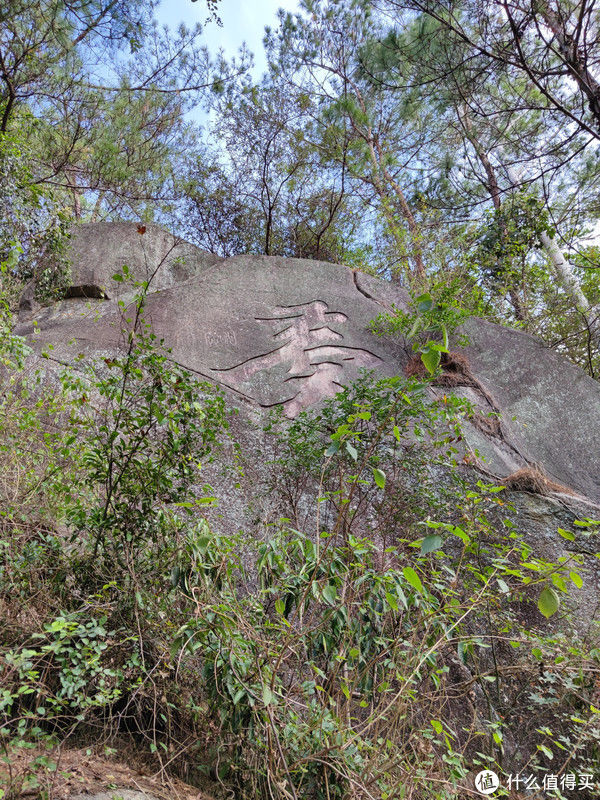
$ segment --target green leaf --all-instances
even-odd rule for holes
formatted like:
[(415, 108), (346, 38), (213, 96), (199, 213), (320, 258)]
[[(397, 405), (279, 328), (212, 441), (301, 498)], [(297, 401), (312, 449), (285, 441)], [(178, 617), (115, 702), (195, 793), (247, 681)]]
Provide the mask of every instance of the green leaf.
[(414, 589), (420, 593), (423, 593), (423, 586), (421, 581), (419, 577), (413, 568), (409, 567), (405, 567), (403, 570), (403, 575), (406, 580)]
[(358, 453), (355, 447), (348, 442), (346, 442), (345, 446), (348, 453), (354, 461), (357, 461), (358, 455)]
[(461, 528), (457, 526), (452, 526), (450, 529), (452, 533), (463, 541), (464, 544), (466, 545), (470, 544), (471, 540), (468, 534)]
[(421, 354), (421, 359), (428, 372), (432, 375), (434, 374), (441, 361), (441, 353), (437, 350), (429, 349)]
[(433, 300), (430, 294), (426, 293), (416, 298), (416, 305), (418, 313), (425, 313), (431, 310), (433, 306)]
[(571, 571), (570, 570), (569, 575), (570, 578), (577, 588), (581, 589), (583, 585), (583, 580), (581, 576), (577, 573), (575, 571)]
[(554, 589), (548, 586), (546, 586), (540, 594), (537, 605), (541, 613), (547, 618), (551, 617), (558, 610), (560, 603), (559, 597)]
[(372, 468), (373, 470), (373, 474), (376, 485), (383, 490), (385, 488), (386, 480), (386, 476), (384, 472), (380, 469), (376, 468)]
[(324, 587), (322, 595), (324, 599), (328, 604), (334, 606), (337, 595), (337, 590), (334, 584), (328, 584)]
[(285, 611), (285, 602), (282, 598), (278, 598), (276, 601), (275, 606), (277, 613), (283, 616), (283, 615)]
[(443, 542), (442, 537), (436, 534), (431, 534), (423, 539), (421, 546), (421, 554), (427, 554), (432, 552), (440, 548)]
[(324, 454), (326, 458), (334, 455), (338, 453), (340, 448), (340, 444), (339, 441), (334, 441), (327, 449)]
[(269, 686), (265, 685), (263, 688), (262, 696), (263, 702), (265, 706), (275, 703), (275, 699), (273, 694)]
[(552, 583), (560, 590), (564, 592), (568, 592), (566, 585), (566, 583), (562, 575), (557, 573), (553, 573), (551, 577)]
[(244, 689), (238, 689), (232, 700), (234, 705), (237, 705), (242, 698), (246, 693)]
[(399, 600), (406, 610), (407, 608), (408, 610), (408, 605), (406, 597), (400, 586), (396, 586), (396, 594)]
[(443, 726), (438, 720), (432, 719), (430, 723), (434, 730), (437, 734), (441, 734), (443, 731)]
[(442, 352), (443, 352), (447, 353), (449, 348), (449, 341), (448, 332), (445, 325), (442, 325), (441, 328), (443, 336), (443, 347)]
[(562, 529), (563, 528), (558, 528), (558, 532), (563, 538), (568, 540), (571, 541), (575, 541), (576, 537), (575, 536), (572, 532)]
[(553, 753), (548, 747), (544, 745), (538, 744), (537, 747), (540, 751), (544, 753), (548, 758), (549, 759), (553, 759)]

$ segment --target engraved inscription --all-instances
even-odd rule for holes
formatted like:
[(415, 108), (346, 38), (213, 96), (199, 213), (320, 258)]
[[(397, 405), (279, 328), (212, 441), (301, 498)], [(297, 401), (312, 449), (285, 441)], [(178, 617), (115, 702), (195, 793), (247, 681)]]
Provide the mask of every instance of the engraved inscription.
[(204, 332), (205, 340), (207, 346), (211, 348), (221, 345), (236, 345), (236, 337), (234, 331), (230, 328), (225, 328), (219, 331)]
[(346, 345), (342, 334), (331, 328), (330, 323), (340, 326), (347, 321), (347, 316), (341, 312), (329, 311), (326, 303), (322, 301), (313, 301), (304, 305), (276, 308), (272, 317), (256, 318), (258, 322), (272, 326), (273, 349), (266, 353), (249, 358), (229, 368), (214, 370), (222, 376), (223, 381), (252, 396), (252, 387), (247, 384), (258, 374), (282, 365), (286, 367), (284, 382), (290, 391), (289, 397), (283, 403), (286, 415), (293, 418), (303, 409), (323, 398), (336, 394), (342, 387), (342, 376), (345, 366), (350, 363), (360, 367), (375, 367), (382, 359), (367, 350)]

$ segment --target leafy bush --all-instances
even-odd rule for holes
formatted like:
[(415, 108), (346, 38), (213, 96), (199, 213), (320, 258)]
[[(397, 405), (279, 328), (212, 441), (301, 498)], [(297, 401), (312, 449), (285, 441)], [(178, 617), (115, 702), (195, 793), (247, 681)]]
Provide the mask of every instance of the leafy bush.
[[(236, 784), (239, 797), (459, 797), (472, 769), (492, 766), (500, 772), (508, 749), (512, 768), (546, 771), (549, 758), (577, 749), (577, 767), (585, 770), (597, 755), (594, 738), (598, 723), (589, 682), (579, 703), (581, 717), (569, 714), (581, 659), (592, 672), (597, 650), (589, 654), (573, 637), (569, 655), (555, 660), (561, 637), (546, 635), (541, 615), (532, 627), (524, 609), (535, 602), (546, 617), (557, 611), (559, 594), (568, 595), (568, 582), (580, 587), (577, 555), (551, 563), (535, 557), (508, 517), (501, 523), (504, 504), (497, 486), (454, 484), (454, 522), (425, 518), (417, 504), (405, 512), (402, 526), (388, 514), (385, 496), (398, 490), (388, 468), (396, 456), (413, 480), (420, 474), (406, 454), (415, 448), (415, 422), (424, 418), (433, 444), (448, 444), (439, 429), (440, 413), (426, 404), (420, 384), (399, 379), (372, 382), (366, 377), (315, 414), (302, 415), (280, 434), (282, 451), (276, 465), (291, 499), (299, 494), (288, 490), (296, 473), (305, 492), (307, 472), (318, 481), (317, 507), (331, 506), (333, 514), (316, 511), (317, 536), (293, 529), (285, 519), (263, 543), (210, 535), (207, 530), (190, 542), (187, 559), (180, 570), (197, 611), (178, 631), (177, 648), (202, 664), (210, 711), (220, 728), (220, 771)], [(558, 687), (551, 710), (533, 699), (540, 679), (539, 664), (555, 654), (547, 678)], [(450, 504), (420, 483), (411, 492), (438, 513), (450, 512)], [(525, 741), (513, 727), (517, 707), (530, 690), (526, 708), (532, 719)], [(383, 545), (383, 518), (396, 534)]]
[(434, 286), (432, 291), (412, 297), (411, 309), (408, 313), (396, 307), (393, 313), (380, 313), (371, 324), (372, 331), (379, 335), (389, 335), (401, 331), (412, 344), (413, 351), (418, 354), (429, 375), (434, 375), (440, 364), (442, 355), (449, 352), (449, 335), (455, 332), (458, 326), (472, 314), (457, 303), (455, 297), (456, 286)]
[(13, 303), (17, 300), (24, 284), (31, 280), (35, 283), (34, 297), (41, 302), (47, 302), (62, 297), (69, 281), (70, 271), (65, 251), (69, 236), (70, 213), (47, 186), (42, 187), (36, 182), (31, 170), (31, 164), (36, 162), (38, 154), (34, 154), (25, 134), (18, 128), (12, 133), (0, 132), (0, 261), (4, 264), (2, 286), (3, 299)]
[[(12, 621), (4, 628), (0, 674), (2, 689), (2, 732), (13, 749), (58, 735), (62, 738), (99, 719), (114, 733), (120, 717), (141, 717), (146, 712), (145, 686), (155, 687), (151, 677), (169, 654), (157, 632), (167, 615), (170, 574), (186, 527), (197, 509), (215, 501), (201, 481), (201, 467), (226, 434), (227, 420), (223, 397), (211, 386), (195, 381), (190, 374), (169, 360), (169, 355), (143, 322), (145, 284), (130, 309), (123, 307), (126, 352), (90, 365), (81, 363), (59, 376), (49, 370), (43, 380), (13, 356), (18, 338), (5, 342), (5, 355), (16, 370), (6, 376), (0, 402), (2, 425), (0, 521), (0, 600)], [(27, 604), (29, 620), (25, 622), (16, 603)]]
[[(547, 618), (567, 617), (569, 590), (582, 587), (581, 556), (571, 552), (553, 561), (538, 557), (516, 526), (500, 487), (477, 482), (461, 465), (461, 419), (472, 412), (466, 402), (447, 396), (433, 403), (422, 381), (400, 377), (376, 380), (367, 373), (316, 412), (300, 414), (292, 423), (275, 414), (269, 426), (276, 452), (267, 488), (287, 514), (261, 539), (253, 529), (230, 537), (210, 528), (203, 508), (215, 502), (211, 488), (202, 485), (200, 468), (228, 434), (225, 401), (213, 388), (198, 383), (171, 359), (143, 321), (144, 285), (138, 299), (123, 311), (126, 335), (123, 353), (67, 372), (51, 391), (17, 370), (6, 380), (0, 402), (4, 434), (0, 465), (3, 490), (0, 508), (0, 602), (6, 611), (0, 660), (0, 731), (7, 763), (16, 751), (46, 745), (49, 750), (72, 739), (112, 744), (124, 733), (134, 736), (162, 766), (183, 768), (191, 781), (208, 772), (242, 798), (456, 798), (471, 787), (471, 772), (490, 766), (498, 772), (590, 772), (599, 759), (598, 649), (575, 634), (552, 633)], [(31, 763), (31, 781), (50, 764), (47, 753)], [(0, 772), (8, 791), (17, 792), (23, 779)], [(594, 522), (587, 520), (577, 530), (593, 537)], [(563, 530), (556, 535), (570, 542), (580, 534)]]

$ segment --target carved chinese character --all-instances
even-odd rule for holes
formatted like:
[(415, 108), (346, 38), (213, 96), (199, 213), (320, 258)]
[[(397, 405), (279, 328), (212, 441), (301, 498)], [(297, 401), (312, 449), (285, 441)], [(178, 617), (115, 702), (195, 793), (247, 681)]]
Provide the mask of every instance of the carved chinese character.
[(286, 415), (293, 418), (303, 409), (323, 398), (334, 395), (341, 390), (344, 367), (350, 363), (359, 367), (373, 367), (380, 363), (380, 359), (367, 350), (346, 345), (342, 334), (331, 328), (331, 324), (343, 324), (348, 319), (344, 313), (329, 311), (326, 302), (313, 301), (307, 304), (276, 309), (273, 316), (257, 318), (257, 322), (270, 324), (275, 329), (272, 335), (273, 349), (268, 352), (246, 359), (226, 369), (215, 370), (236, 388), (247, 390), (244, 385), (258, 373), (268, 371), (279, 365), (287, 367), (284, 382), (289, 388), (289, 398), (283, 402)]

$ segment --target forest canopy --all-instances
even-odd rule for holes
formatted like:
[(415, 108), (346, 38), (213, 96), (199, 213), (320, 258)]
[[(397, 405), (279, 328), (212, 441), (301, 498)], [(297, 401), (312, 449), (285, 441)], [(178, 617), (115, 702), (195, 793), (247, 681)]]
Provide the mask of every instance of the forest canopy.
[(537, 333), (595, 376), (598, 370), (598, 158), (600, 110), (598, 11), (593, 1), (457, 0), (442, 4), (425, 0), (302, 0), (297, 13), (282, 12), (263, 40), (269, 67), (260, 78), (253, 78), (247, 50), (230, 60), (207, 46), (218, 5), (209, 3), (206, 27), (167, 29), (157, 23), (153, 0), (131, 4), (108, 0), (34, 2), (11, 0), (0, 14), (0, 161), (2, 172), (2, 250), (18, 244), (21, 281), (46, 270), (41, 283), (60, 287), (60, 268), (52, 279), (48, 256), (76, 221), (155, 220), (217, 254), (259, 253), (316, 258), (345, 263), (399, 282), (414, 291), (449, 291), (471, 311)]

